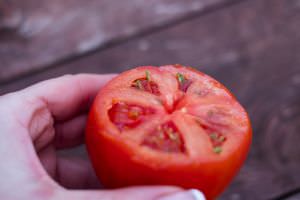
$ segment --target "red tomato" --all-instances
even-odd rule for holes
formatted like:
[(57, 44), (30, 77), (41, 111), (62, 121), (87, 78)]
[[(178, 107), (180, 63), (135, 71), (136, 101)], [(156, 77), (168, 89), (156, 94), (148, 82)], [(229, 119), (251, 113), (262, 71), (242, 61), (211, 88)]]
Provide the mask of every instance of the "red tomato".
[(241, 166), (245, 159), (251, 142), (251, 127), (247, 113), (228, 90), (218, 82), (209, 76), (190, 68), (177, 65), (167, 65), (169, 66), (156, 67), (150, 66), (140, 67), (124, 72), (109, 82), (100, 92), (96, 98), (90, 112), (86, 134), (86, 144), (92, 163), (99, 178), (105, 187), (112, 188), (135, 185), (175, 185), (187, 188), (197, 188), (204, 192), (208, 200), (216, 198), (228, 185)]

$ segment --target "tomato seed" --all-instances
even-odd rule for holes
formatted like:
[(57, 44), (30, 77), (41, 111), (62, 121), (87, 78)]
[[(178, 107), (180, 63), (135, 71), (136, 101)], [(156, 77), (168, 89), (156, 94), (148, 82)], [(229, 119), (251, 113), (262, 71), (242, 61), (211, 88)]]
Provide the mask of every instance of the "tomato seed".
[(219, 154), (222, 152), (222, 147), (218, 146), (213, 148), (214, 153)]
[(184, 92), (186, 92), (188, 88), (192, 83), (192, 81), (188, 79), (186, 79), (184, 75), (180, 73), (177, 73), (176, 76), (179, 83), (179, 89)]

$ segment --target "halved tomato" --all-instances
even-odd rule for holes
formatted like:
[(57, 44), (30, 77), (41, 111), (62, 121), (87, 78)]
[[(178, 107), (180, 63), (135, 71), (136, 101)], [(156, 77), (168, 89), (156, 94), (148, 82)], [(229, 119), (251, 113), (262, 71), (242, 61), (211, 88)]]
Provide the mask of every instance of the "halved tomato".
[(177, 65), (167, 65), (169, 66), (156, 67), (150, 66), (140, 67), (124, 72), (109, 82), (100, 92), (96, 98), (90, 112), (86, 134), (86, 144), (92, 163), (99, 178), (104, 186), (112, 188), (135, 185), (175, 185), (187, 188), (197, 188), (204, 192), (208, 199), (214, 199), (226, 188), (242, 164), (246, 157), (251, 141), (251, 128), (247, 113), (228, 90), (222, 85), (211, 77), (193, 69)]

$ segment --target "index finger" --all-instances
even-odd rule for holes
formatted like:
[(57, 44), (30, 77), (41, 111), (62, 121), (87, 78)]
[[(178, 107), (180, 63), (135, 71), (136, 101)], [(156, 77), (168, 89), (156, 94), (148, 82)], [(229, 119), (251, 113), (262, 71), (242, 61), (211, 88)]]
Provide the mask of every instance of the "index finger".
[(48, 80), (42, 82), (27, 88), (22, 91), (26, 96), (35, 100), (42, 101), (47, 107), (50, 111), (53, 117), (57, 120), (61, 121), (66, 120), (72, 118), (77, 114), (88, 109), (93, 99), (99, 90), (111, 79), (116, 75), (112, 74), (100, 75), (84, 74), (80, 74), (76, 75), (66, 75), (61, 77)]

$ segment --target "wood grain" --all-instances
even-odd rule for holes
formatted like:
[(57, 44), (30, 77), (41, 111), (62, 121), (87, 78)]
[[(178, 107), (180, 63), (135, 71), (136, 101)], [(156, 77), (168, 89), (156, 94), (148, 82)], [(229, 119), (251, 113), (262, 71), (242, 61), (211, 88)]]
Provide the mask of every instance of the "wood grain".
[(23, 1), (11, 0), (0, 1), (0, 13), (4, 13), (2, 18), (0, 15), (0, 82), (34, 70), (40, 70), (63, 60), (69, 59), (104, 46), (115, 41), (128, 38), (145, 31), (150, 30), (154, 27), (159, 27), (193, 14), (198, 14), (218, 5), (235, 1), (237, 0), (185, 0), (184, 2), (179, 0), (125, 0), (121, 1), (115, 0), (92, 0), (88, 1), (78, 0), (25, 0)]
[(22, 78), (15, 82), (3, 85), (0, 89), (2, 94), (6, 92), (22, 88), (37, 81), (67, 73), (91, 72), (96, 73), (120, 72), (133, 66), (150, 64), (159, 65), (170, 63), (180, 63), (193, 66), (213, 76), (229, 87), (248, 111), (253, 125), (253, 144), (247, 162), (229, 188), (224, 193), (220, 199), (225, 200), (260, 200), (273, 199), (285, 193), (300, 187), (300, 152), (299, 137), (300, 127), (300, 41), (300, 0), (285, 1), (279, 0), (250, 0), (205, 15), (159, 32), (133, 40), (103, 51), (98, 51), (74, 61)]

